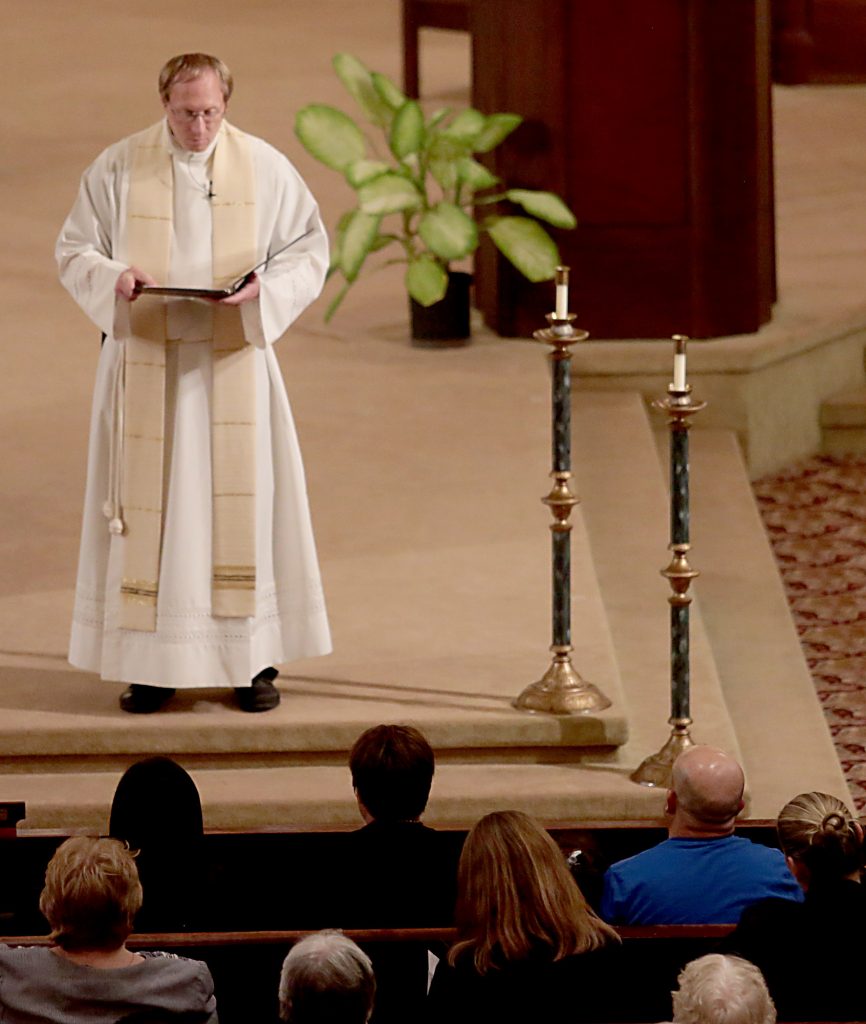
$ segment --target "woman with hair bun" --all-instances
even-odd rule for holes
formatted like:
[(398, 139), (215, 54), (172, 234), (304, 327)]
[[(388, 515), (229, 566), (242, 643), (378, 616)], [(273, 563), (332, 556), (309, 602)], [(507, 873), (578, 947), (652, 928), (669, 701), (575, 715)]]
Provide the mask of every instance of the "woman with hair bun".
[(489, 814), (476, 824), (467, 837), (458, 865), (456, 921), (457, 941), (437, 967), (429, 992), (429, 1021), (451, 1024), (489, 1020), (501, 1024), (533, 1021), (593, 1021), (617, 1019), (612, 1011), (623, 982), (617, 975), (620, 948), (618, 934), (589, 908), (570, 872), (563, 854), (549, 834), (529, 816), (515, 810)]
[(781, 810), (777, 822), (778, 838), (790, 869), (805, 893), (804, 903), (774, 898), (761, 901), (746, 909), (727, 947), (757, 965), (763, 973), (781, 1020), (866, 1020), (866, 995), (860, 973), (866, 952), (866, 893), (860, 881), (864, 860), (864, 830), (840, 798), (814, 791), (795, 797)]

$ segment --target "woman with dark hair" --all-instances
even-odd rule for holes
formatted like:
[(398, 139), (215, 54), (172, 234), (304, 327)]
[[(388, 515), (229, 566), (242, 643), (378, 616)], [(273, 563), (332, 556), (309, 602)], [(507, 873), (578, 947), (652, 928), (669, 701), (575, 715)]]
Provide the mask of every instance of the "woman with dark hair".
[(139, 931), (170, 931), (207, 926), (209, 910), (206, 894), (209, 871), (204, 861), (202, 805), (195, 782), (181, 765), (166, 756), (155, 756), (136, 762), (125, 771), (119, 782), (112, 801), (109, 829), (111, 836), (124, 842), (136, 855), (137, 868), (148, 898), (137, 920)]
[(50, 1024), (110, 1024), (122, 1020), (193, 1024), (217, 1024), (213, 982), (206, 963), (163, 953), (137, 953), (125, 946), (142, 899), (142, 889), (132, 854), (120, 841), (79, 836), (67, 840), (59, 847), (48, 866), (39, 905), (50, 926), (53, 946), (13, 947), (0, 945), (0, 1021), (20, 1024), (41, 1021)]
[(433, 976), (428, 1002), (430, 1020), (456, 1024), (463, 1021), (525, 1022), (532, 1020), (591, 1021), (615, 1019), (616, 988), (613, 983), (618, 963), (619, 939), (616, 932), (588, 907), (557, 844), (532, 818), (518, 811), (487, 814), (469, 833), (459, 861), (456, 919), (457, 939)]
[(864, 925), (866, 918), (866, 892), (859, 881), (864, 860), (864, 829), (840, 799), (818, 791), (795, 796), (781, 811), (776, 825), (780, 843), (791, 871), (806, 894), (803, 903), (776, 898), (763, 900), (746, 909), (725, 947), (756, 964), (763, 973), (781, 1020), (866, 1020), (866, 996), (860, 973), (866, 952)]

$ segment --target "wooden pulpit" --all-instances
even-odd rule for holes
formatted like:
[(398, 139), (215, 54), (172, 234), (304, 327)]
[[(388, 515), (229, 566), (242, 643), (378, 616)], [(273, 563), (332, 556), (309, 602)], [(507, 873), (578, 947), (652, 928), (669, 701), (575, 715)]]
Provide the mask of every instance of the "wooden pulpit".
[[(556, 232), (563, 262), (571, 266), (571, 308), (594, 338), (647, 338), (682, 333), (698, 338), (753, 332), (769, 319), (775, 295), (775, 267), (768, 0), (470, 0), (470, 29), (473, 41), (473, 104), (483, 111), (515, 111), (526, 121), (489, 159), (490, 165), (511, 187), (550, 188), (565, 198), (580, 221), (577, 230)], [(476, 302), (490, 326), (505, 336), (529, 336), (553, 307), (553, 284), (529, 284), (486, 242), (476, 262)]]

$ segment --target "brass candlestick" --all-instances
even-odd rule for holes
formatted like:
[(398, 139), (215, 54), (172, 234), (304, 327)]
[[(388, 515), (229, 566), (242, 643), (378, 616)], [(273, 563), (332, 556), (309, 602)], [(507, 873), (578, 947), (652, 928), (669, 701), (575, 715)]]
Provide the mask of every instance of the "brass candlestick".
[[(668, 599), (670, 606), (671, 660), (671, 714), (669, 720), (672, 730), (668, 740), (658, 752), (646, 758), (630, 777), (633, 781), (646, 786), (670, 787), (673, 763), (682, 751), (693, 744), (689, 730), (691, 724), (690, 705), (689, 608), (692, 599), (688, 592), (692, 581), (700, 573), (690, 567), (687, 557), (689, 549), (689, 439), (690, 417), (707, 406), (705, 401), (693, 402), (691, 396), (691, 387), (685, 383), (685, 336), (675, 335), (675, 376), (681, 377), (681, 386), (669, 384), (668, 397), (653, 402), (653, 407), (667, 413), (670, 433), (670, 474), (671, 496), (670, 542), (671, 561), (660, 573), (668, 579), (672, 592)], [(682, 358), (681, 367), (677, 368), (677, 358)]]
[(587, 339), (589, 333), (574, 327), (575, 315), (567, 312), (568, 267), (559, 267), (557, 271), (557, 312), (546, 316), (549, 326), (533, 333), (534, 340), (551, 345), (552, 415), (552, 490), (540, 500), (549, 508), (553, 518), (550, 526), (552, 543), (552, 662), (542, 678), (526, 687), (513, 703), (519, 709), (565, 715), (598, 711), (610, 706), (610, 701), (596, 686), (583, 680), (571, 663), (571, 612), (570, 601), (571, 579), (570, 550), (571, 510), (580, 501), (571, 490), (571, 345)]

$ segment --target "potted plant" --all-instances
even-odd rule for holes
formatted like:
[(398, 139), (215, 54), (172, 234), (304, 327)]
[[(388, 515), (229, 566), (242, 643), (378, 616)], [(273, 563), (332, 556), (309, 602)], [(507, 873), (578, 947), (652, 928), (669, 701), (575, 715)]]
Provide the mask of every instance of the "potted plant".
[[(370, 256), (392, 245), (400, 252), (387, 262), (406, 262), (405, 284), (413, 307), (413, 337), (429, 331), (416, 323), (425, 308), (436, 312), (450, 294), (461, 293), (463, 326), (456, 329), (468, 338), (468, 275), (457, 276), (450, 265), (476, 252), (482, 232), (488, 234), (498, 250), (532, 282), (552, 279), (560, 259), (557, 246), (540, 221), (561, 228), (574, 228), (576, 219), (562, 200), (550, 192), (507, 187), (475, 158), (492, 150), (517, 128), (523, 118), (513, 113), (484, 114), (469, 107), (458, 112), (443, 108), (426, 118), (418, 102), (409, 98), (386, 76), (369, 70), (354, 56), (341, 52), (332, 61), (338, 77), (383, 141), (376, 142), (345, 112), (328, 105), (310, 104), (298, 112), (294, 129), (301, 143), (315, 158), (342, 175), (357, 194), (357, 206), (340, 217), (335, 234), (330, 272), (345, 280), (326, 310), (325, 319), (330, 320)], [(506, 202), (520, 212), (503, 214), (494, 207)], [(455, 327), (445, 328), (442, 337), (455, 337)]]

